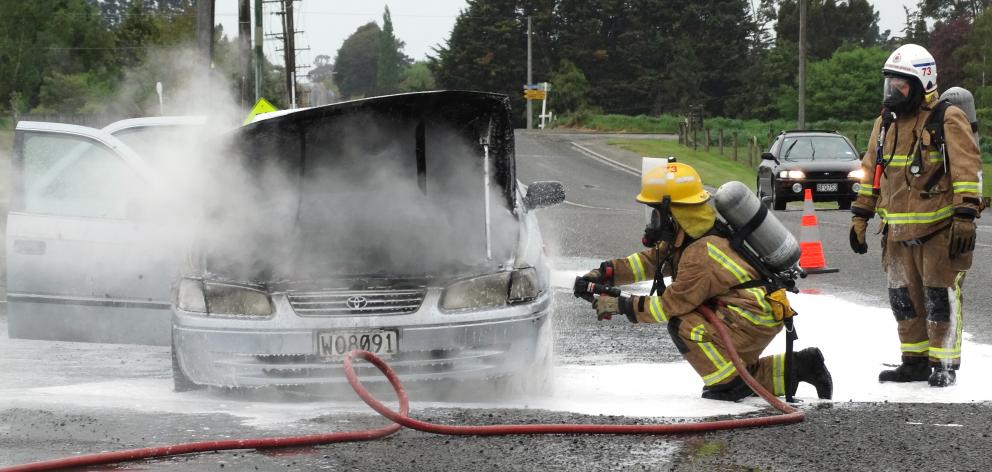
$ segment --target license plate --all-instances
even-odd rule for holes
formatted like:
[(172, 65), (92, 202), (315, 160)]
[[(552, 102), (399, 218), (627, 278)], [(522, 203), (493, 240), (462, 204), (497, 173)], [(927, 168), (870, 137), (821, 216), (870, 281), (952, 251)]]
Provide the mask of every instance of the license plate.
[(836, 192), (838, 189), (838, 183), (817, 183), (816, 188), (817, 192)]
[(317, 341), (318, 354), (323, 358), (330, 359), (339, 359), (352, 350), (359, 349), (368, 351), (380, 356), (387, 357), (399, 353), (399, 339), (398, 330), (390, 329), (373, 329), (371, 330), (331, 332), (318, 332)]

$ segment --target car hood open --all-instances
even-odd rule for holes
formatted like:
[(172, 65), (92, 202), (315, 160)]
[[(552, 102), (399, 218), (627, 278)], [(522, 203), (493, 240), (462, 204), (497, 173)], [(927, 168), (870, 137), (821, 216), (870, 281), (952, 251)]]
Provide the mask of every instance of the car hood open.
[[(255, 122), (240, 129), (235, 139), (250, 194), (239, 202), (224, 202), (225, 207), (249, 206), (249, 212), (234, 219), (240, 222), (206, 246), (207, 270), (241, 279), (294, 280), (344, 276), (404, 274), (444, 275), (475, 270), (481, 265), (497, 266), (512, 257), (517, 238), (513, 136), (507, 96), (480, 92), (442, 91), (385, 96), (295, 111)], [(487, 201), (490, 230), (487, 237)]]

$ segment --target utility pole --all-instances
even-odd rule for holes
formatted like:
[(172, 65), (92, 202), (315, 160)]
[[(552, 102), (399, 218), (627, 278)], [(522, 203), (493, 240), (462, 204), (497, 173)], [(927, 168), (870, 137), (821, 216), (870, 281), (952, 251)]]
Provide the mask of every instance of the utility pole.
[(295, 57), (296, 53), (294, 37), (295, 33), (293, 19), (293, 8), (294, 0), (284, 0), (283, 17), (283, 35), (286, 78), (287, 93), (290, 100), (290, 107), (296, 109), (296, 70)]
[(197, 44), (198, 57), (205, 69), (208, 71), (212, 63), (214, 24), (214, 0), (198, 0), (196, 4)]
[(254, 56), (255, 62), (255, 103), (262, 98), (262, 88), (264, 80), (263, 73), (264, 60), (263, 45), (264, 39), (262, 17), (262, 0), (254, 0), (255, 40), (254, 46), (255, 52)]
[[(529, 15), (527, 18), (527, 85), (529, 86), (533, 83), (532, 72), (532, 20)], [(527, 99), (526, 102), (526, 128), (529, 130), (533, 128), (533, 121), (532, 100)]]
[(250, 0), (239, 0), (238, 8), (239, 28), (238, 32), (239, 55), (241, 75), (241, 105), (243, 109), (248, 107), (248, 98), (250, 93), (252, 72), (251, 47), (251, 25)]
[(806, 129), (806, 42), (805, 38), (806, 34), (806, 0), (799, 0), (799, 41), (798, 48), (799, 52), (798, 87), (798, 125), (799, 129)]

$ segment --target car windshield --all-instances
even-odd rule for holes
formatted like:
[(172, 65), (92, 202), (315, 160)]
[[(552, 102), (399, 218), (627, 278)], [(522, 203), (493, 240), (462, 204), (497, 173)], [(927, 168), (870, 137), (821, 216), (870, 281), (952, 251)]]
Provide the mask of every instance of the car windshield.
[(804, 160), (821, 159), (848, 160), (857, 158), (855, 151), (843, 137), (837, 136), (799, 136), (795, 137), (787, 137), (783, 139), (781, 159), (792, 160)]

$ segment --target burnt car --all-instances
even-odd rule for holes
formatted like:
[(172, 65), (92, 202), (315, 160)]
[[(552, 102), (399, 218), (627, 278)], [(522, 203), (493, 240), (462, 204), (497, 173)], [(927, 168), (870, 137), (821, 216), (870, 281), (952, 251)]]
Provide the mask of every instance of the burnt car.
[[(203, 204), (212, 224), (194, 243), (174, 290), (172, 325), (173, 375), (177, 391), (206, 386), (235, 387), (311, 387), (345, 383), (340, 360), (352, 349), (366, 349), (386, 358), (404, 381), (499, 379), (547, 367), (551, 345), (549, 268), (534, 210), (564, 201), (564, 190), (559, 182), (535, 182), (524, 189), (516, 180), (513, 133), (507, 96), (480, 92), (441, 91), (386, 96), (261, 116), (236, 132), (232, 140), (239, 164), (224, 177), (225, 193)], [(366, 364), (358, 373), (372, 383), (384, 380)]]
[(805, 190), (811, 190), (813, 201), (836, 201), (841, 209), (848, 209), (857, 195), (863, 173), (860, 164), (860, 156), (854, 146), (845, 136), (833, 131), (799, 131), (782, 131), (771, 145), (769, 151), (763, 154), (758, 169), (756, 192), (759, 198), (774, 210), (785, 210), (787, 202), (804, 200)]

